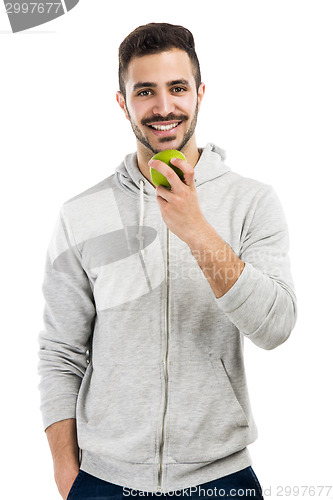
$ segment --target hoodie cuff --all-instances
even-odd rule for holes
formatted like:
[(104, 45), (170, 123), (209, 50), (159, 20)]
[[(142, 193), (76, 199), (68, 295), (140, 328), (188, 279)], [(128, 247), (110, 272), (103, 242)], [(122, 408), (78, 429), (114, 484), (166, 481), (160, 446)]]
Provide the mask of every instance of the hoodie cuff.
[(216, 299), (217, 305), (234, 325), (246, 336), (250, 336), (259, 330), (264, 323), (273, 305), (276, 296), (275, 283), (267, 276), (255, 268), (250, 263), (246, 263), (240, 276), (228, 292), (221, 297)]
[(44, 430), (55, 422), (63, 420), (72, 418), (76, 418), (76, 409), (77, 395), (68, 394), (64, 396), (64, 395), (53, 398), (47, 401), (41, 405), (41, 410)]
[(262, 278), (262, 273), (258, 272), (250, 263), (246, 263), (239, 277), (232, 287), (221, 297), (216, 299), (217, 305), (227, 314), (232, 313), (241, 307), (246, 301), (249, 297), (253, 291), (256, 285), (258, 279)]

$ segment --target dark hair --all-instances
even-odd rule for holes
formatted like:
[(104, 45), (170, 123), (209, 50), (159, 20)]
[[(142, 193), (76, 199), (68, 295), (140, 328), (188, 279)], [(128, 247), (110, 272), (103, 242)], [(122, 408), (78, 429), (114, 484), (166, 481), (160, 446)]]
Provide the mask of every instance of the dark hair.
[(183, 50), (187, 53), (192, 63), (195, 77), (197, 92), (201, 82), (201, 76), (199, 63), (195, 48), (194, 38), (191, 32), (182, 26), (165, 23), (150, 23), (138, 27), (125, 38), (119, 47), (119, 69), (118, 74), (120, 91), (126, 98), (125, 87), (125, 80), (129, 63), (133, 58), (163, 52), (175, 48)]

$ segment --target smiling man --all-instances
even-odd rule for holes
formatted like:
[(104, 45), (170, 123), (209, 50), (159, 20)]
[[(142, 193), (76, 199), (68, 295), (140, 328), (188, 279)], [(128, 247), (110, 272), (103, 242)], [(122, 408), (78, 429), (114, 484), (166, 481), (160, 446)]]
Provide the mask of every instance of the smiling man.
[[(203, 83), (197, 83), (200, 79), (200, 69), (194, 70), (193, 65), (187, 53), (183, 49), (171, 48), (165, 52), (137, 57), (128, 64), (127, 69), (122, 72), (120, 78), (121, 91), (117, 92), (117, 100), (130, 122), (137, 139), (138, 160), (140, 169), (148, 179), (151, 179), (146, 165), (151, 157), (151, 152), (156, 153), (164, 149), (175, 149), (182, 150), (191, 165), (195, 165), (199, 158), (199, 154), (194, 134), (201, 102), (204, 95), (205, 87)], [(122, 81), (126, 78), (126, 84)]]
[[(119, 47), (119, 89), (116, 98), (136, 137), (137, 151), (129, 154), (109, 177), (63, 204), (48, 251), (43, 289), (45, 297), (44, 328), (40, 335), (39, 370), (43, 421), (53, 458), (55, 479), (62, 499), (111, 499), (124, 495), (215, 497), (262, 498), (261, 486), (253, 469), (248, 447), (257, 437), (246, 381), (243, 354), (244, 339), (266, 350), (276, 348), (289, 337), (296, 320), (296, 301), (288, 256), (288, 229), (281, 205), (272, 187), (253, 179), (240, 176), (226, 166), (224, 150), (209, 142), (203, 149), (196, 146), (195, 129), (205, 90), (191, 32), (183, 27), (159, 22), (137, 27)], [(151, 158), (164, 149), (179, 149), (187, 159), (173, 159), (172, 163), (184, 172), (183, 180), (165, 163)], [(150, 177), (151, 166), (167, 178), (171, 187), (154, 186)]]

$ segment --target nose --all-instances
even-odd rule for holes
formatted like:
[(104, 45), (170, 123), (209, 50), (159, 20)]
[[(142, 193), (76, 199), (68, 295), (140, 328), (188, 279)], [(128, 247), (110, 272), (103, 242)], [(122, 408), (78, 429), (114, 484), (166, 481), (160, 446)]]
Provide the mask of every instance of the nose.
[(153, 113), (157, 115), (166, 116), (169, 114), (174, 112), (175, 108), (172, 97), (167, 91), (160, 91), (156, 96), (153, 108)]

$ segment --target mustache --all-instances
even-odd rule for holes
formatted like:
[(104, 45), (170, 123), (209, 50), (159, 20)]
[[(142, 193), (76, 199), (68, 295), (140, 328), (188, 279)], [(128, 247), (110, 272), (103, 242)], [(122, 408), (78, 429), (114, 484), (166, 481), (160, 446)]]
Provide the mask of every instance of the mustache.
[(189, 116), (185, 115), (181, 115), (177, 116), (173, 114), (170, 114), (166, 117), (162, 117), (160, 116), (152, 118), (143, 119), (141, 122), (142, 125), (148, 125), (151, 123), (163, 122), (170, 121), (187, 121)]

